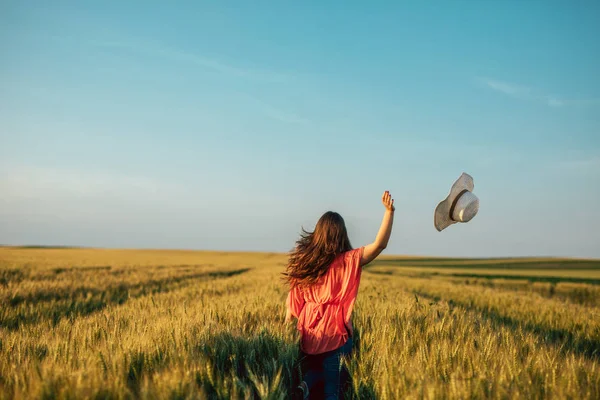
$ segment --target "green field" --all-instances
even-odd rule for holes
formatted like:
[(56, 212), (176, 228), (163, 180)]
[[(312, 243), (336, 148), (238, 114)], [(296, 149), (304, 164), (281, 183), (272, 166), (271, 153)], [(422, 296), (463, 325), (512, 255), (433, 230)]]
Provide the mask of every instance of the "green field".
[[(0, 398), (187, 399), (286, 398), (296, 374), (297, 334), (294, 325), (284, 323), (286, 289), (278, 279), (286, 264), (286, 255), (258, 253), (21, 248), (0, 248)], [(553, 259), (452, 259), (384, 257), (365, 268), (354, 316), (356, 352), (347, 365), (352, 378), (351, 394), (356, 398), (400, 399), (445, 398), (600, 399), (600, 261)]]

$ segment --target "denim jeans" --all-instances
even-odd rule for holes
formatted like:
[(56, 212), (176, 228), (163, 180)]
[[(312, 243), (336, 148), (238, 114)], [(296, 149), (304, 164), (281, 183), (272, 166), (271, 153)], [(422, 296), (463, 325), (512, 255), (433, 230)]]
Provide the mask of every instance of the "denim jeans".
[(303, 380), (307, 385), (310, 391), (314, 388), (316, 383), (322, 380), (324, 381), (324, 398), (328, 400), (338, 399), (340, 388), (341, 364), (341, 357), (344, 355), (350, 355), (352, 350), (352, 337), (349, 337), (345, 344), (337, 349), (322, 354), (314, 355), (304, 354), (306, 369)]

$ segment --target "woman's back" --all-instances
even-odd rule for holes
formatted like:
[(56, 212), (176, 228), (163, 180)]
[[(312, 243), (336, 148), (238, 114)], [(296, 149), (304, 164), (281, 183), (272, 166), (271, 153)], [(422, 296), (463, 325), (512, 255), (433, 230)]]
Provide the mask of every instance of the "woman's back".
[(343, 345), (352, 331), (351, 317), (361, 277), (361, 268), (360, 264), (363, 247), (340, 254), (336, 257), (326, 273), (315, 283), (303, 288), (296, 286), (290, 291), (287, 303), (290, 313), (298, 318), (297, 328), (301, 333), (301, 349), (308, 354), (318, 354), (335, 349)]

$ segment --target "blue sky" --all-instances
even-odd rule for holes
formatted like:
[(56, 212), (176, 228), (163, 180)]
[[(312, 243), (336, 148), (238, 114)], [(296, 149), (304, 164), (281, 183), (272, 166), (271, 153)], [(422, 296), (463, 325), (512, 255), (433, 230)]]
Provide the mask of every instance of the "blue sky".
[[(0, 244), (61, 244), (113, 247), (289, 251), (303, 225), (310, 230), (323, 211), (336, 210), (345, 217), (354, 247), (373, 240), (382, 217), (381, 192), (391, 190), (397, 205), (394, 230), (387, 253), (464, 256), (504, 256), (537, 255), (600, 257), (600, 23), (600, 2), (505, 1), (423, 2), (382, 3), (310, 2), (295, 5), (270, 2), (177, 2), (33, 2), (1, 1), (0, 12)], [(468, 224), (455, 225), (440, 233), (433, 227), (433, 210), (462, 171), (472, 174), (481, 204), (479, 214)]]

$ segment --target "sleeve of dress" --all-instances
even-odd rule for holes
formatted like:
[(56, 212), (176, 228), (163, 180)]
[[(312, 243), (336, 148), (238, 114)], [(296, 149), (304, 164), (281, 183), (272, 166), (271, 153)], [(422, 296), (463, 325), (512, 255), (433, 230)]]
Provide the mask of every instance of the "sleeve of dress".
[(360, 262), (364, 251), (364, 247), (361, 247), (348, 251), (345, 256), (344, 278), (345, 290), (347, 294), (354, 293), (358, 290), (362, 269)]
[(286, 301), (287, 308), (287, 312), (293, 316), (293, 317), (298, 318), (303, 308), (305, 303), (303, 295), (300, 289), (296, 286), (291, 288)]

